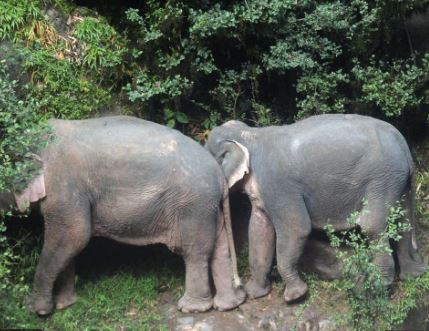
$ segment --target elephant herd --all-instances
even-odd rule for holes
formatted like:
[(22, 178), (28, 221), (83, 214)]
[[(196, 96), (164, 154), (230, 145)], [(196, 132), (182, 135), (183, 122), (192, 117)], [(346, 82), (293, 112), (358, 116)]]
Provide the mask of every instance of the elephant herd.
[[(39, 201), (44, 220), (44, 244), (33, 282), (32, 309), (39, 315), (49, 315), (54, 308), (62, 309), (76, 302), (74, 283), (74, 259), (87, 244), (92, 236), (100, 236), (135, 245), (161, 243), (183, 256), (186, 268), (185, 291), (177, 305), (182, 312), (203, 312), (213, 307), (219, 310), (234, 309), (248, 298), (257, 298), (268, 294), (271, 288), (268, 276), (275, 254), (279, 272), (286, 284), (283, 298), (288, 302), (301, 298), (307, 291), (307, 285), (300, 277), (297, 266), (307, 238), (312, 230), (322, 230), (329, 223), (337, 230), (345, 230), (351, 226), (346, 220), (351, 213), (359, 212), (357, 223), (370, 240), (376, 238), (386, 230), (389, 208), (402, 199), (413, 230), (404, 234), (395, 248), (400, 279), (422, 275), (426, 269), (426, 263), (419, 254), (415, 234), (415, 167), (405, 139), (395, 128), (386, 122), (359, 115), (322, 115), (309, 118), (290, 125), (253, 128), (239, 121), (230, 121), (212, 130), (204, 147), (177, 131), (155, 123), (131, 117), (121, 116), (74, 121), (50, 120), (56, 139), (39, 155), (43, 170), (23, 191), (0, 195), (0, 205), (13, 197), (15, 206), (23, 210), (32, 202)], [(251, 276), (243, 288), (238, 274), (230, 214), (229, 195), (231, 191), (242, 191), (248, 196), (252, 206), (248, 233)], [(390, 253), (382, 252), (373, 260), (381, 271), (385, 283), (390, 284), (395, 276), (395, 261)], [(210, 278), (214, 283), (215, 294), (212, 298)]]

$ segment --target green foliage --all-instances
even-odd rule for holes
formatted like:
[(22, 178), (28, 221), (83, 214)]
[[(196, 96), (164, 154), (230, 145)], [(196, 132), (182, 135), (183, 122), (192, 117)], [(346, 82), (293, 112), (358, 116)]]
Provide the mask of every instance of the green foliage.
[[(40, 237), (36, 237), (33, 233), (22, 231), (14, 238), (7, 237), (3, 234), (7, 229), (3, 222), (2, 218), (0, 221), (0, 254), (1, 258), (0, 263), (0, 313), (2, 317), (0, 321), (0, 328), (5, 328), (14, 326), (26, 319), (27, 309), (25, 302), (25, 298), (29, 295), (30, 289), (29, 282), (32, 278), (34, 273), (38, 255), (38, 251), (41, 247)], [(23, 328), (28, 327), (28, 324), (22, 324)]]
[[(162, 252), (157, 252), (157, 258), (152, 257), (149, 249), (139, 253), (139, 257), (134, 253), (133, 258), (129, 258), (119, 255), (109, 255), (109, 265), (105, 264), (106, 259), (99, 256), (95, 259), (90, 254), (91, 261), (83, 264), (82, 270), (78, 272), (76, 288), (79, 298), (77, 303), (63, 311), (57, 311), (50, 317), (43, 319), (28, 311), (25, 304), (26, 298), (30, 293), (30, 285), (36, 268), (37, 260), (41, 246), (41, 241), (36, 240), (34, 228), (25, 227), (17, 236), (21, 239), (11, 246), (13, 254), (20, 257), (13, 263), (13, 274), (16, 283), (22, 284), (18, 291), (9, 289), (0, 293), (0, 328), (16, 328), (29, 329), (40, 328), (47, 331), (102, 330), (116, 331), (120, 329), (149, 331), (156, 330), (168, 331), (169, 329), (162, 317), (159, 309), (160, 301), (160, 294), (167, 289), (172, 289), (175, 303), (183, 292), (184, 268), (179, 258)], [(165, 255), (160, 263), (159, 255)]]
[[(111, 91), (117, 89), (119, 78), (125, 69), (124, 60), (124, 55), (127, 50), (126, 41), (103, 17), (97, 18), (89, 16), (82, 17), (80, 12), (74, 10), (70, 4), (61, 0), (56, 0), (51, 3), (64, 12), (59, 14), (64, 26), (68, 16), (67, 31), (60, 27), (61, 33), (55, 29), (56, 20), (45, 14), (49, 4), (43, 1), (37, 1), (3, 0), (0, 9), (0, 39), (9, 39), (15, 42), (15, 49), (21, 56), (23, 70), (30, 74), (31, 80), (27, 87), (28, 92), (37, 103), (35, 107), (38, 114), (45, 118), (54, 116), (60, 118), (75, 119), (86, 118), (97, 113), (99, 109), (108, 104), (110, 100)], [(86, 16), (91, 13), (86, 10)]]
[[(31, 99), (21, 100), (15, 95), (16, 82), (11, 80), (5, 69), (5, 62), (0, 60), (0, 185), (0, 192), (13, 191), (19, 191), (40, 169), (40, 165), (36, 160), (35, 156), (49, 141), (49, 129), (40, 119), (35, 110), (35, 101)], [(6, 298), (12, 295), (22, 295), (28, 288), (21, 277), (17, 277), (15, 267), (21, 258), (16, 252), (5, 234), (7, 229), (4, 223), (5, 212), (0, 209), (0, 297)], [(15, 246), (20, 244), (15, 242)]]
[(167, 104), (170, 98), (174, 98), (181, 95), (187, 89), (191, 86), (189, 81), (185, 78), (181, 77), (180, 75), (176, 75), (172, 77), (168, 77), (164, 80), (160, 77), (154, 77), (147, 73), (142, 72), (136, 81), (137, 87), (134, 91), (131, 88), (129, 84), (126, 88), (130, 91), (129, 96), (131, 101), (139, 100), (142, 101), (147, 101), (156, 96), (160, 96), (163, 101)]
[[(409, 50), (409, 44), (401, 37), (404, 32), (396, 29), (413, 10), (426, 8), (428, 1), (397, 1), (393, 2), (356, 0), (352, 1), (278, 1), (250, 0), (251, 1), (169, 2), (163, 4), (150, 0), (140, 9), (127, 9), (127, 16), (130, 26), (127, 35), (136, 48), (132, 52), (139, 64), (133, 67), (133, 81), (126, 88), (131, 101), (138, 102), (147, 117), (163, 121), (162, 112), (164, 108), (175, 109), (188, 115), (192, 127), (199, 125), (200, 117), (193, 115), (198, 111), (206, 119), (217, 113), (225, 120), (235, 118), (261, 125), (266, 125), (322, 113), (355, 112), (370, 114), (380, 117), (398, 117), (427, 104), (427, 60), (417, 62)], [(385, 52), (394, 47), (402, 48), (402, 53)], [(205, 120), (202, 129), (211, 126)]]
[(125, 46), (121, 44), (119, 36), (115, 29), (104, 20), (101, 18), (86, 17), (76, 25), (73, 34), (77, 38), (85, 43), (85, 49), (83, 59), (83, 63), (93, 70), (103, 70), (108, 69), (110, 70), (122, 64), (123, 60), (123, 55), (126, 50)]
[(164, 112), (165, 113), (165, 117), (166, 125), (169, 127), (173, 128), (176, 124), (177, 123), (185, 124), (189, 123), (189, 120), (187, 116), (183, 113), (178, 111), (174, 111), (167, 108)]
[[(354, 330), (384, 330), (402, 321), (398, 319), (398, 314), (394, 312), (398, 306), (389, 301), (388, 290), (384, 284), (381, 272), (374, 262), (376, 255), (392, 253), (388, 240), (399, 241), (402, 233), (411, 229), (409, 223), (404, 223), (405, 211), (398, 205), (390, 208), (387, 230), (377, 238), (369, 242), (367, 238), (358, 230), (357, 223), (360, 213), (356, 212), (349, 217), (348, 222), (354, 229), (347, 231), (343, 231), (338, 235), (331, 224), (326, 225), (326, 229), (332, 246), (336, 249), (337, 257), (343, 261), (343, 279), (337, 283), (337, 290), (345, 292), (349, 308), (349, 313), (341, 316), (340, 323), (352, 326)], [(343, 245), (350, 247), (350, 252), (339, 249)], [(403, 319), (407, 315), (401, 315)]]
[(340, 70), (328, 73), (324, 72), (316, 73), (307, 76), (303, 76), (298, 80), (296, 90), (302, 95), (302, 99), (296, 104), (301, 110), (297, 113), (297, 117), (300, 118), (310, 115), (316, 114), (333, 113), (331, 112), (342, 113), (346, 111), (345, 106), (346, 101), (345, 97), (340, 95), (338, 91), (341, 84), (349, 83), (349, 77)]
[(24, 67), (32, 73), (32, 83), (29, 87), (29, 91), (34, 99), (39, 100), (38, 107), (38, 111), (41, 116), (69, 119), (78, 119), (87, 118), (92, 115), (103, 105), (107, 103), (110, 98), (109, 90), (104, 88), (96, 83), (94, 79), (89, 78), (85, 70), (77, 64), (64, 59), (59, 59), (55, 57), (55, 53), (49, 49), (41, 49), (39, 50), (24, 50)]
[(40, 2), (35, 0), (25, 1), (27, 0), (18, 0), (8, 1), (2, 0), (0, 3), (0, 40), (8, 38), (15, 40), (19, 38), (19, 33), (22, 33), (25, 28), (31, 26), (33, 21), (42, 17), (39, 7)]
[(48, 140), (45, 136), (49, 130), (41, 121), (35, 110), (37, 104), (33, 99), (23, 100), (19, 100), (15, 93), (16, 82), (11, 80), (6, 72), (4, 61), (0, 61), (0, 132), (1, 136), (0, 145), (0, 192), (15, 189), (21, 189), (23, 184), (34, 175), (37, 170), (39, 165), (35, 161), (34, 155), (38, 153), (41, 148), (45, 147)]
[(382, 63), (382, 62), (377, 65), (371, 64), (365, 68), (361, 67), (358, 63), (352, 70), (352, 72), (357, 81), (361, 85), (362, 93), (360, 99), (361, 103), (374, 104), (381, 109), (384, 114), (388, 117), (399, 116), (404, 109), (416, 107), (423, 101), (423, 96), (418, 96), (417, 92), (427, 80), (427, 76), (429, 71), (429, 56), (427, 53), (422, 62), (423, 64), (420, 68), (413, 64), (396, 61), (389, 65)]
[[(4, 6), (0, 6), (0, 37), (29, 42), (28, 47), (33, 54), (28, 61), (27, 69), (37, 73), (36, 79), (31, 86), (33, 95), (43, 104), (43, 112), (66, 118), (80, 118), (89, 116), (108, 103), (110, 93), (123, 87), (133, 105), (134, 114), (172, 125), (172, 116), (166, 115), (167, 109), (187, 116), (187, 123), (174, 122), (186, 127), (188, 132), (197, 133), (212, 127), (218, 114), (222, 120), (241, 119), (257, 125), (269, 125), (323, 113), (357, 112), (384, 118), (400, 117), (404, 114), (418, 117), (417, 110), (428, 104), (427, 82), (428, 60), (422, 53), (417, 61), (414, 52), (405, 36), (404, 20), (417, 10), (424, 10), (428, 5), (427, 0), (393, 1), (338, 0), (324, 1), (274, 1), (256, 0), (228, 2), (219, 0), (206, 2), (168, 2), (147, 1), (138, 8), (114, 7), (107, 18), (88, 11), (73, 11), (73, 6), (61, 0), (52, 1), (53, 5), (72, 17), (67, 35), (58, 35), (50, 20), (42, 14), (47, 4), (40, 1), (4, 0)], [(82, 92), (84, 96), (80, 111), (75, 102)], [(73, 78), (69, 83), (60, 77), (65, 71)], [(60, 90), (54, 82), (65, 89)]]

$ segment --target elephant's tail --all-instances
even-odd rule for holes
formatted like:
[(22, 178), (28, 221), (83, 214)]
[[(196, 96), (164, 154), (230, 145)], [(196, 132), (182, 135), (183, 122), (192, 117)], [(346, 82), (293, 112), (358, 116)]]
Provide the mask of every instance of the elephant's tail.
[(234, 242), (233, 237), (231, 219), (230, 209), (229, 196), (229, 189), (227, 184), (224, 184), (223, 205), (223, 211), (225, 227), (227, 235), (227, 239), (232, 263), (233, 280), (235, 288), (242, 285), (241, 280), (238, 274), (237, 264), (237, 260)]
[(412, 251), (417, 251), (418, 247), (416, 239), (415, 228), (416, 230), (416, 197), (415, 199), (416, 192), (416, 176), (414, 164), (410, 164), (410, 173), (408, 189), (405, 194), (405, 205), (406, 209), (409, 219), (411, 227), (411, 239)]

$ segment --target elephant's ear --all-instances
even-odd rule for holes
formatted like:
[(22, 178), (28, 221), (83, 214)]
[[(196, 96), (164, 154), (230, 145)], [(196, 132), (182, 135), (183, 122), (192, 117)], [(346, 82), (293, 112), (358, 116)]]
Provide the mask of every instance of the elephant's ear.
[(31, 180), (26, 188), (20, 192), (14, 194), (17, 206), (20, 212), (25, 212), (30, 205), (31, 202), (35, 202), (42, 199), (46, 196), (46, 192), (45, 185), (44, 174), (42, 173), (36, 177)]
[(228, 181), (229, 188), (242, 179), (245, 175), (249, 173), (250, 163), (250, 159), (248, 149), (244, 146), (238, 142), (233, 140), (226, 140), (221, 144), (223, 144), (222, 149), (223, 152), (219, 160), (222, 167), (225, 175)]

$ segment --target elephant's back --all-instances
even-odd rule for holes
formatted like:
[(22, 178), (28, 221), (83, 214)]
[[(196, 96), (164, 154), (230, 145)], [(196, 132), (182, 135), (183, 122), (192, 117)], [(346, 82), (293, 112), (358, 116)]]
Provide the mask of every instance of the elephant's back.
[(61, 163), (68, 168), (72, 167), (77, 170), (72, 172), (79, 177), (100, 178), (99, 182), (107, 179), (113, 186), (116, 181), (130, 186), (154, 184), (173, 182), (186, 186), (192, 186), (197, 190), (206, 187), (218, 196), (221, 192), (223, 175), (216, 162), (206, 150), (196, 142), (182, 134), (178, 131), (149, 121), (127, 116), (115, 116), (94, 119), (73, 121), (55, 120), (49, 121), (57, 136), (46, 154), (50, 164)]
[(288, 126), (288, 130), (292, 136), (301, 138), (306, 135), (309, 140), (316, 139), (323, 141), (326, 139), (333, 139), (339, 142), (343, 141), (348, 144), (352, 140), (369, 140), (374, 139), (374, 134), (378, 135), (377, 140), (381, 137), (389, 139), (405, 141), (400, 132), (392, 125), (384, 121), (372, 117), (354, 114), (324, 114), (310, 117), (306, 119), (299, 121), (292, 125)]
[(306, 154), (310, 153), (316, 157), (328, 153), (332, 152), (336, 154), (358, 154), (362, 153), (367, 154), (374, 152), (393, 153), (398, 150), (401, 154), (405, 154), (409, 153), (409, 149), (404, 137), (395, 127), (388, 123), (371, 117), (351, 114), (328, 114), (315, 116), (299, 121), (291, 125), (280, 127), (274, 127), (266, 137), (270, 140), (274, 139), (282, 144), (283, 150), (290, 155), (290, 153)]
[(321, 115), (298, 122), (284, 130), (285, 143), (278, 154), (283, 158), (280, 163), (283, 167), (277, 167), (278, 174), (286, 175), (290, 182), (289, 187), (298, 187), (303, 194), (308, 210), (313, 221), (323, 225), (326, 220), (344, 219), (352, 212), (361, 208), (362, 200), (369, 195), (371, 198), (389, 195), (400, 198), (406, 187), (413, 167), (413, 163), (409, 149), (405, 140), (398, 130), (388, 123), (369, 117), (354, 115)]

